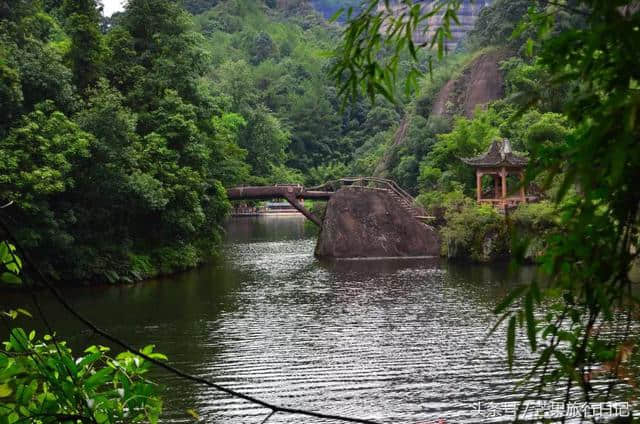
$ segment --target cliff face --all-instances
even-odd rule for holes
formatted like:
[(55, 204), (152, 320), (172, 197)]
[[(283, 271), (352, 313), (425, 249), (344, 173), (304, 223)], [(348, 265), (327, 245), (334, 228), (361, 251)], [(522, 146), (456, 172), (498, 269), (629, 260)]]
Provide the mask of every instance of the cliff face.
[[(355, 11), (359, 11), (361, 4), (361, 0), (310, 0), (310, 1), (314, 8), (324, 15), (325, 18), (328, 19), (338, 10), (342, 8), (346, 11), (349, 7), (353, 7)], [(346, 13), (342, 13), (344, 14), (339, 19), (342, 23), (345, 19)]]
[[(468, 32), (472, 30), (479, 15), (481, 10), (485, 7), (491, 4), (493, 0), (463, 0), (458, 11), (458, 18), (461, 25), (452, 25), (451, 31), (454, 39), (446, 41), (446, 46), (449, 51), (453, 51)], [(428, 32), (421, 29), (414, 32), (413, 38), (415, 43), (422, 43), (430, 41), (435, 34), (435, 30), (441, 25), (443, 12), (434, 16), (426, 21)], [(432, 10), (439, 0), (416, 0), (422, 4), (422, 12), (426, 13)], [(396, 3), (392, 7), (397, 14), (402, 13), (405, 7)], [(386, 5), (380, 4), (379, 10), (385, 9)]]
[(504, 77), (498, 64), (509, 56), (506, 51), (492, 51), (480, 55), (466, 66), (459, 77), (449, 80), (445, 86), (439, 92), (432, 106), (431, 115), (444, 116), (463, 115), (471, 118), (477, 106), (483, 106), (504, 96)]
[(439, 237), (436, 230), (418, 221), (411, 213), (401, 206), (391, 194), (383, 190), (369, 189), (343, 188), (334, 194), (328, 202), (325, 216), (315, 251), (316, 256), (331, 258), (413, 257), (438, 256), (440, 247)]
[[(493, 101), (500, 99), (504, 96), (504, 76), (500, 68), (500, 62), (504, 60), (509, 56), (509, 52), (505, 50), (495, 50), (481, 54), (464, 67), (460, 75), (449, 80), (436, 95), (429, 112), (429, 116), (439, 116), (449, 118), (456, 116), (464, 116), (471, 118), (478, 106), (483, 107)], [(407, 130), (411, 117), (411, 113), (407, 113), (403, 119), (394, 135), (392, 143), (381, 158), (376, 167), (374, 175), (381, 177), (388, 177), (391, 166), (405, 142)]]

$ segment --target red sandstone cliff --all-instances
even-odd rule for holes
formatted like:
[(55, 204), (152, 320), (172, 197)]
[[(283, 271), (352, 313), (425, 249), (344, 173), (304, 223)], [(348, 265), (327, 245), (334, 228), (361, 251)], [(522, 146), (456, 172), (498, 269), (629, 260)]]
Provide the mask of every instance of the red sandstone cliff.
[(466, 66), (459, 77), (449, 80), (445, 86), (439, 92), (433, 104), (431, 115), (444, 116), (463, 115), (471, 118), (477, 106), (483, 106), (504, 96), (504, 77), (498, 64), (509, 56), (507, 52), (498, 50), (481, 54)]

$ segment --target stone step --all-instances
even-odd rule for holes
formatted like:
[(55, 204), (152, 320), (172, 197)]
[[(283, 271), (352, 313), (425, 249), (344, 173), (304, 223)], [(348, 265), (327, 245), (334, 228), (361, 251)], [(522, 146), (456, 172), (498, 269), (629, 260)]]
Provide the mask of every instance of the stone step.
[(421, 218), (424, 212), (420, 208), (416, 207), (415, 201), (404, 196), (400, 196), (399, 194), (392, 190), (384, 189), (386, 191), (399, 203), (403, 210), (404, 210), (416, 219), (421, 222), (426, 222)]

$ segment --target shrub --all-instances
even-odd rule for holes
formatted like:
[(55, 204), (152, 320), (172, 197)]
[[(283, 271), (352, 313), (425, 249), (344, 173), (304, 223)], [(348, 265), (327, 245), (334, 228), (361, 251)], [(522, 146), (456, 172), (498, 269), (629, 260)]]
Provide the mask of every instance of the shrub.
[[(128, 352), (121, 353), (113, 358), (108, 356), (109, 348), (101, 346), (90, 346), (81, 357), (74, 357), (70, 348), (63, 342), (54, 343), (51, 336), (46, 336), (41, 340), (36, 339), (34, 330), (28, 334), (20, 328), (12, 328), (8, 342), (4, 341), (4, 350), (0, 352), (0, 394), (2, 413), (9, 423), (17, 422), (46, 423), (81, 421), (103, 423), (126, 422), (130, 423), (157, 422), (162, 408), (162, 402), (158, 396), (158, 386), (143, 377), (151, 365), (138, 356)], [(141, 351), (154, 358), (167, 359), (164, 355), (153, 353), (153, 346), (147, 346)]]
[(425, 210), (428, 214), (436, 217), (435, 225), (438, 226), (443, 225), (445, 221), (445, 212), (448, 210), (459, 210), (466, 202), (467, 197), (462, 193), (462, 187), (458, 184), (453, 191), (447, 192), (436, 190), (422, 193), (415, 199)]
[(556, 227), (557, 223), (557, 213), (553, 204), (548, 201), (542, 201), (537, 203), (528, 203), (520, 204), (515, 211), (510, 214), (510, 218), (514, 226), (519, 230), (534, 233), (538, 233)]
[(449, 258), (462, 258), (480, 262), (486, 262), (506, 256), (509, 252), (508, 245), (508, 240), (505, 222), (503, 217), (496, 209), (489, 205), (478, 205), (470, 198), (458, 198), (445, 204), (445, 217), (446, 223), (440, 230), (442, 239), (441, 254)]
[(153, 262), (150, 256), (142, 254), (129, 253), (128, 257), (129, 257), (131, 273), (134, 277), (138, 280), (151, 277), (157, 274), (157, 270), (153, 264)]
[[(28, 333), (21, 328), (12, 328), (8, 326), (9, 336), (0, 350), (0, 423), (10, 424), (24, 422), (43, 424), (87, 422), (100, 423), (157, 423), (162, 409), (162, 401), (158, 395), (159, 387), (145, 377), (151, 364), (138, 355), (128, 352), (121, 353), (114, 357), (109, 356), (109, 348), (95, 345), (88, 347), (81, 356), (75, 357), (66, 343), (56, 340), (50, 334), (38, 339), (34, 330)], [(4, 240), (0, 245), (0, 284), (21, 284), (22, 262), (16, 253), (16, 248)], [(0, 311), (0, 317), (8, 324), (20, 315), (32, 316), (23, 309)], [(140, 352), (154, 359), (167, 360), (166, 356), (153, 352), (154, 345), (144, 347)]]
[(203, 260), (197, 248), (190, 244), (185, 244), (183, 245), (177, 245), (174, 247), (162, 247), (154, 250), (154, 256), (158, 259), (154, 262), (157, 263), (160, 274), (170, 274), (175, 272), (185, 270), (196, 266)]
[(552, 202), (546, 201), (537, 203), (523, 204), (519, 205), (517, 209), (510, 214), (510, 218), (512, 229), (512, 240), (521, 247), (521, 254), (526, 261), (534, 261), (542, 256), (546, 248), (545, 240), (549, 233), (559, 229), (558, 224), (558, 216), (557, 211)]

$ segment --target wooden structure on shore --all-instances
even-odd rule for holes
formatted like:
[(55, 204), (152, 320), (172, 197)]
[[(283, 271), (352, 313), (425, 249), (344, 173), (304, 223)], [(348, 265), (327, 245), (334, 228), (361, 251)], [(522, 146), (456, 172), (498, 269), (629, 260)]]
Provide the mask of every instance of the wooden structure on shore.
[[(226, 194), (231, 201), (283, 199), (321, 228), (315, 251), (316, 256), (326, 258), (378, 258), (401, 257), (425, 257), (438, 256), (440, 249), (440, 239), (437, 231), (425, 222), (432, 217), (425, 217), (425, 212), (415, 200), (392, 180), (373, 177), (356, 177), (333, 180), (312, 188), (306, 188), (300, 185), (246, 186), (229, 188)], [(328, 200), (326, 210), (322, 220), (304, 207), (302, 199)]]
[[(524, 170), (528, 162), (527, 158), (517, 155), (512, 152), (511, 146), (509, 140), (494, 140), (486, 152), (476, 157), (470, 158), (463, 158), (462, 161), (467, 164), (474, 167), (476, 171), (476, 194), (478, 203), (488, 203), (503, 209), (527, 202), (527, 197), (526, 188), (524, 182)], [(517, 175), (520, 181), (519, 192), (516, 196), (509, 196), (507, 189), (507, 177), (510, 175)], [(482, 177), (486, 175), (493, 175), (493, 193), (492, 197), (483, 197), (482, 186)]]

